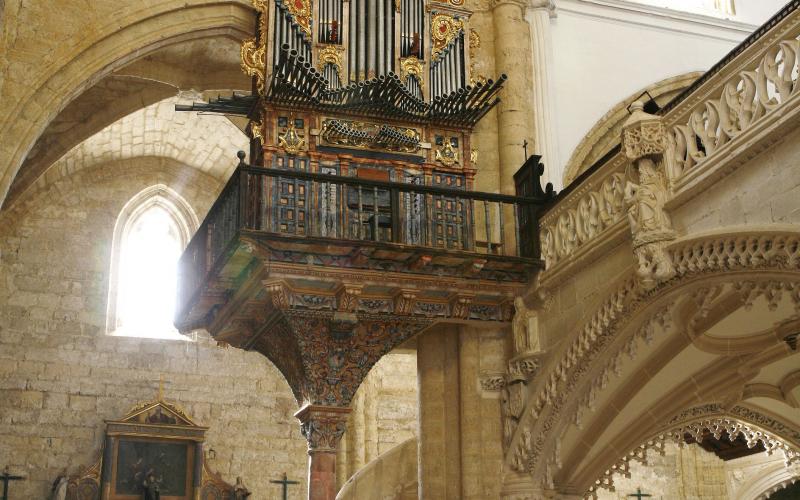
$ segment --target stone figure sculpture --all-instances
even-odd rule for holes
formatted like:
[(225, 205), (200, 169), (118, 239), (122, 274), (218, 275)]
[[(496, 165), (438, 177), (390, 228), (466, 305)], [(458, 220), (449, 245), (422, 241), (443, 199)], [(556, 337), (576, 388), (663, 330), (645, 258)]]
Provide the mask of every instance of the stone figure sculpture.
[(666, 180), (662, 171), (663, 158), (667, 142), (665, 129), (659, 117), (645, 113), (641, 102), (632, 104), (632, 114), (623, 127), (623, 143), (627, 158), (631, 160), (634, 171), (633, 179), (627, 182), (624, 191), (624, 200), (627, 207), (630, 226), (633, 239), (632, 246), (638, 264), (637, 273), (644, 287), (650, 288), (673, 277), (675, 273), (673, 265), (665, 250), (665, 245), (676, 237), (670, 219), (665, 209), (669, 194)]
[(532, 352), (536, 352), (540, 350), (540, 346), (536, 324), (536, 311), (527, 307), (522, 297), (517, 297), (514, 302), (515, 312), (512, 324), (516, 353)]

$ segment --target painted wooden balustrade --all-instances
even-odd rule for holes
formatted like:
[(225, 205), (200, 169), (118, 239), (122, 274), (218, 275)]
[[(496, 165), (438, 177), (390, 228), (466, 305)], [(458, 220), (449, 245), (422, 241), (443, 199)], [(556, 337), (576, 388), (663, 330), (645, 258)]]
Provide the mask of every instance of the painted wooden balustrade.
[[(765, 137), (780, 138), (780, 131), (796, 119), (800, 100), (800, 22), (799, 1), (794, 0), (658, 113), (666, 132), (665, 151), (661, 168), (667, 187), (667, 208), (674, 208), (700, 193), (735, 167), (769, 146)], [(547, 265), (542, 277), (543, 284), (556, 283), (566, 270), (580, 266), (630, 235), (626, 218), (633, 201), (625, 193), (633, 179), (629, 161), (621, 147), (616, 147), (560, 194), (556, 204), (541, 217), (541, 255)]]
[(544, 199), (467, 191), (420, 184), (421, 179), (415, 178), (406, 183), (378, 181), (345, 176), (249, 166), (241, 162), (186, 249), (180, 261), (180, 282), (179, 303), (184, 310), (195, 299), (195, 295), (227, 261), (243, 239), (264, 242), (271, 260), (347, 268), (359, 268), (457, 277), (465, 274), (473, 278), (522, 284), (528, 280), (530, 272), (537, 267), (539, 251), (535, 235), (539, 212), (544, 205)]

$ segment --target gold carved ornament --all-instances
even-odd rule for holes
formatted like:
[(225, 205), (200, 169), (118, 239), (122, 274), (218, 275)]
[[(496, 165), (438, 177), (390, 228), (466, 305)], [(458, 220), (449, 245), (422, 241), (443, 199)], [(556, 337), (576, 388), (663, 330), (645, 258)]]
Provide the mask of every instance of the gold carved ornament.
[(469, 47), (470, 65), (469, 69), (470, 75), (470, 85), (485, 84), (487, 80), (485, 76), (476, 74), (475, 66), (477, 59), (476, 49), (481, 46), (480, 36), (475, 29), (470, 29), (469, 36)]
[(400, 59), (401, 80), (405, 82), (408, 77), (414, 77), (418, 80), (421, 90), (424, 90), (424, 83), (423, 76), (424, 66), (422, 61), (415, 56), (411, 56)]
[(251, 77), (255, 76), (257, 80), (257, 87), (260, 93), (263, 93), (265, 88), (265, 45), (260, 43), (254, 38), (243, 40), (240, 51), (241, 59), (241, 67), (244, 73)]
[(341, 57), (340, 53), (343, 49), (335, 45), (326, 45), (319, 51), (318, 60), (318, 68), (320, 73), (324, 73), (324, 68), (327, 64), (331, 64), (336, 67), (340, 85), (342, 82), (342, 78), (344, 73), (341, 61)]
[(289, 120), (288, 126), (285, 133), (278, 136), (279, 143), (279, 147), (283, 148), (288, 154), (295, 155), (301, 151), (305, 145), (305, 141), (297, 132), (294, 123), (294, 118), (292, 114)]
[(435, 60), (443, 51), (460, 33), (464, 27), (463, 22), (451, 16), (444, 14), (434, 14), (431, 24), (431, 35), (433, 40), (432, 49), (432, 55)]
[(311, 37), (311, 28), (312, 12), (310, 0), (288, 0), (286, 3), (287, 8), (293, 17), (295, 22), (307, 36)]
[(445, 139), (444, 145), (440, 148), (435, 151), (435, 157), (436, 161), (439, 161), (448, 167), (453, 165), (459, 163), (458, 155), (458, 151), (454, 149), (450, 141), (450, 140)]

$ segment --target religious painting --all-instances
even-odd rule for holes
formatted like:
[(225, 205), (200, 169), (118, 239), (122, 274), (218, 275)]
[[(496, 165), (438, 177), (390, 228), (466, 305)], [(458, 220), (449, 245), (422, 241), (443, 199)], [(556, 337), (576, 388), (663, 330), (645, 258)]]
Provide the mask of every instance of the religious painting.
[(155, 481), (162, 497), (186, 497), (190, 486), (189, 475), (190, 450), (188, 443), (157, 441), (147, 441), (136, 439), (120, 439), (118, 447), (114, 488), (117, 495), (141, 495), (146, 481)]

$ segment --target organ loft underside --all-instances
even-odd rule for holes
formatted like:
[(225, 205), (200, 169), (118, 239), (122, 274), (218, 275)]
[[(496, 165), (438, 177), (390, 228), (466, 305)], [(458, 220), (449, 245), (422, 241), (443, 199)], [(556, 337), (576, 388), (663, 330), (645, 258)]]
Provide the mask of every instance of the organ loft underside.
[(479, 161), (471, 146), (472, 127), (498, 103), (506, 75), (491, 80), (475, 74), (470, 47), (476, 41), (463, 0), (253, 0), (257, 15), (255, 36), (241, 44), (242, 70), (252, 77), (252, 91), (176, 108), (180, 110), (240, 115), (249, 119), (250, 152), (239, 152), (239, 165), (180, 260), (181, 281), (176, 324), (182, 332), (205, 327), (218, 341), (266, 355), (285, 376), (301, 409), (296, 413), (309, 448), (309, 498), (332, 500), (336, 495), (335, 454), (356, 389), (379, 358), (436, 322), (507, 324), (514, 314), (513, 300), (541, 267), (538, 246), (538, 215), (552, 197), (552, 187), (542, 190), (540, 158), (531, 155), (515, 176), (516, 196), (473, 191)]

